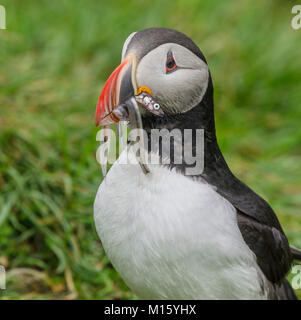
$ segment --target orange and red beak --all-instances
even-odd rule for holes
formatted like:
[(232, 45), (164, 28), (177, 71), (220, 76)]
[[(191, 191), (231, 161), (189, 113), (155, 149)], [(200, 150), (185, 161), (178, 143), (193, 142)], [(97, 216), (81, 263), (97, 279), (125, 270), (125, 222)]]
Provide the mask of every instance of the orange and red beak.
[(115, 69), (106, 82), (97, 102), (95, 117), (95, 124), (98, 126), (104, 126), (119, 122), (119, 119), (112, 112), (113, 110), (127, 99), (133, 96), (137, 93), (136, 74), (136, 70), (137, 62), (135, 54), (129, 54), (116, 69)]

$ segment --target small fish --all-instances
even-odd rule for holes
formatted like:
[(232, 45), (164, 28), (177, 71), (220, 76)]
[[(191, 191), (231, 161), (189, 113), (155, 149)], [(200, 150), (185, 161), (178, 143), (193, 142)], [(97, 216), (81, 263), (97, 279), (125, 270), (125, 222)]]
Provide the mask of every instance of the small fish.
[(141, 92), (141, 93), (135, 96), (136, 101), (141, 104), (150, 112), (154, 114), (159, 116), (163, 116), (164, 114), (164, 113), (159, 104), (155, 101), (151, 95), (145, 92)]
[[(131, 129), (138, 129), (142, 131), (143, 131), (143, 128), (141, 116), (137, 102), (136, 97), (130, 97), (125, 103), (121, 104), (116, 108), (112, 111), (112, 115), (118, 119), (120, 121), (129, 121), (129, 125)], [(150, 171), (146, 163), (143, 158), (143, 151), (140, 156), (136, 155), (138, 161), (144, 174), (146, 174), (150, 172)], [(140, 144), (142, 149), (144, 149), (144, 139), (141, 139)], [(132, 145), (137, 142), (132, 141), (129, 145)], [(143, 134), (140, 135), (143, 136)]]
[[(151, 95), (146, 92), (141, 92), (141, 93), (135, 96), (134, 97), (136, 101), (142, 105), (145, 109), (154, 114), (161, 117), (165, 114), (164, 113), (162, 109), (158, 103), (157, 103)], [(121, 121), (125, 121), (129, 120), (129, 114), (128, 105), (131, 98), (126, 101), (126, 102), (121, 104), (111, 112), (111, 117), (116, 118), (116, 122)]]
[[(137, 102), (141, 104), (145, 109), (154, 114), (163, 117), (164, 113), (160, 106), (153, 98), (149, 93), (143, 91), (137, 95), (130, 98), (124, 103), (121, 104), (111, 112), (111, 117), (115, 118), (116, 122), (121, 121), (129, 121), (130, 129), (138, 129), (143, 130), (142, 121)], [(150, 171), (147, 165), (143, 160), (141, 155), (139, 156), (136, 155), (138, 161), (144, 174), (150, 173)], [(106, 163), (103, 167), (104, 174), (106, 172)]]

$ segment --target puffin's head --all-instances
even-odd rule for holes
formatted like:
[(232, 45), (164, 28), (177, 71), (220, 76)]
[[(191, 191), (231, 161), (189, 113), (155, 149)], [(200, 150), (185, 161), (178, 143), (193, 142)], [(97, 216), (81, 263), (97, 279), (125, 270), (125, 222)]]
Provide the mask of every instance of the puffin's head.
[[(191, 109), (201, 102), (206, 92), (210, 78), (208, 67), (205, 58), (194, 42), (189, 38), (183, 34), (175, 30), (160, 28), (151, 28), (130, 34), (124, 44), (122, 52), (122, 60), (121, 64), (111, 75), (107, 81), (100, 95), (97, 105), (95, 117), (95, 121), (97, 125), (107, 125), (118, 121), (111, 112), (112, 110), (132, 96), (139, 94), (143, 91), (151, 95), (155, 101), (159, 103), (165, 114), (175, 114), (184, 113)], [(146, 117), (148, 112), (141, 108), (141, 113)]]

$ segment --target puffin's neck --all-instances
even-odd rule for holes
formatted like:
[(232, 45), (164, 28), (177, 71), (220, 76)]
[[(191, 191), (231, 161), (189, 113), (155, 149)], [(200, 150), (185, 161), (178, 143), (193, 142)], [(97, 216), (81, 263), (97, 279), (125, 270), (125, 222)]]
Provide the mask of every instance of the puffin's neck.
[[(192, 130), (192, 135), (195, 136), (195, 129), (204, 129), (204, 169), (201, 175), (205, 178), (214, 175), (222, 170), (230, 171), (219, 148), (216, 137), (214, 117), (213, 98), (213, 91), (211, 95), (207, 92), (202, 101), (196, 106), (187, 112), (182, 114), (170, 115), (166, 115), (162, 117), (158, 117), (152, 115), (142, 118), (144, 130), (147, 132), (149, 141), (150, 139), (151, 129), (162, 129), (164, 128), (169, 130), (178, 129), (182, 130), (182, 137), (185, 129), (189, 129)], [(174, 164), (171, 159), (171, 167), (175, 167), (183, 172), (187, 166), (185, 164)], [(196, 142), (194, 138), (192, 147), (195, 151)], [(171, 142), (171, 152), (173, 152), (173, 146)]]

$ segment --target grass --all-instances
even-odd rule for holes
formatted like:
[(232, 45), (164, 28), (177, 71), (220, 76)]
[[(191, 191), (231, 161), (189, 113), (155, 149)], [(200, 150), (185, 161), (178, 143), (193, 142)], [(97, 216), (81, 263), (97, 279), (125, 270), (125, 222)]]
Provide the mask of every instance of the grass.
[(119, 62), (123, 42), (131, 32), (153, 26), (169, 27), (180, 30), (193, 38), (207, 57), (215, 85), (215, 104), (217, 129), (220, 145), (232, 169), (239, 177), (270, 202), (277, 214), (291, 243), (301, 248), (301, 199), (300, 168), (301, 114), (300, 41), (301, 31), (295, 31), (290, 27), (292, 2), (284, 1), (239, 0), (219, 1), (178, 0), (172, 1), (99, 1), (93, 0), (33, 1), (1, 0), (7, 11), (7, 30), (0, 30), (0, 263), (7, 269), (7, 291), (0, 290), (0, 299), (130, 299), (135, 298), (114, 270), (104, 253), (93, 224), (93, 201), (102, 177), (100, 168), (95, 159), (97, 144), (93, 120), (95, 104), (103, 84), (109, 74)]

